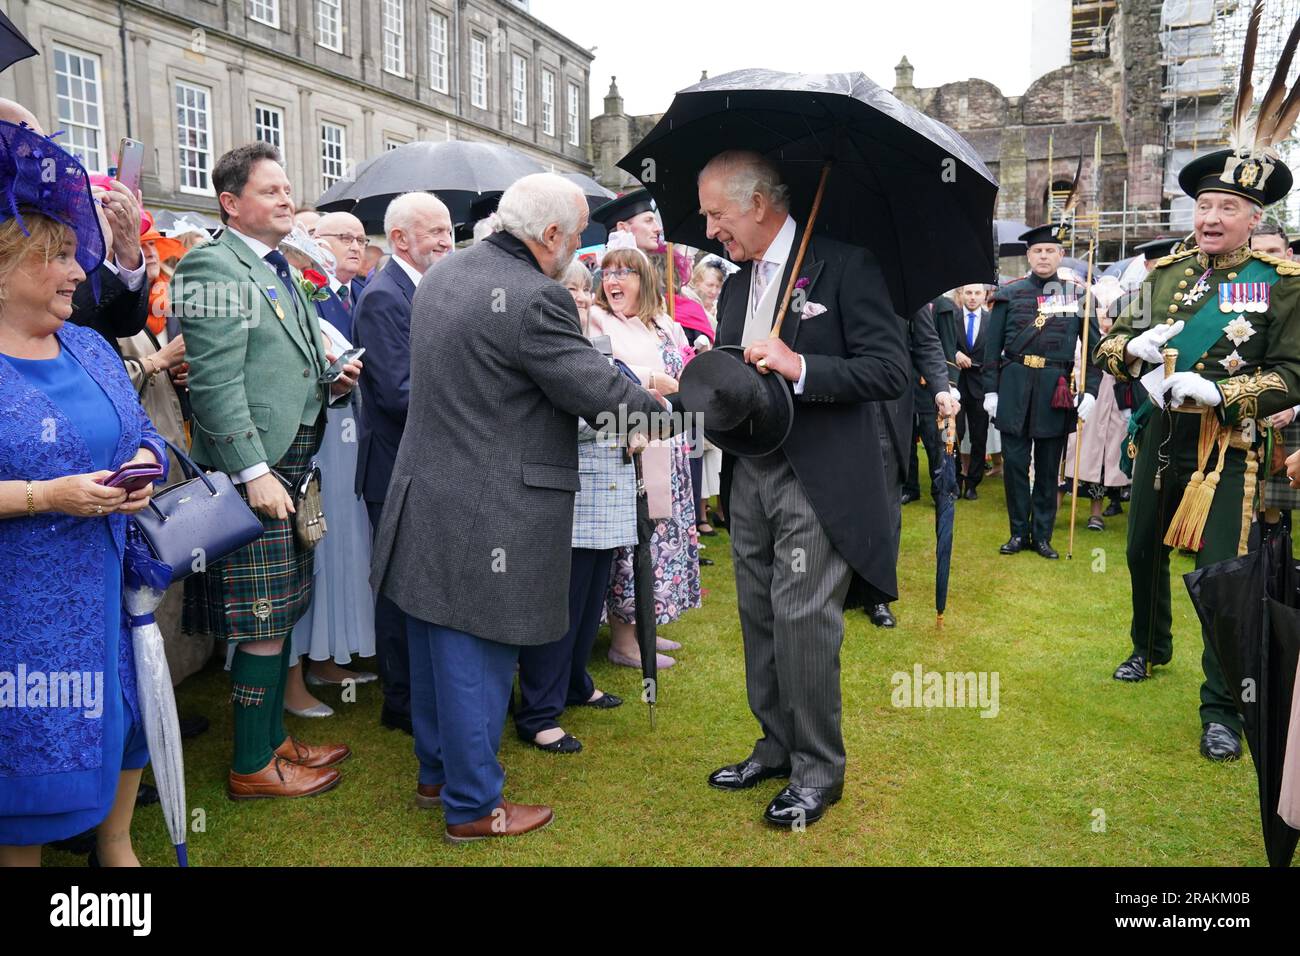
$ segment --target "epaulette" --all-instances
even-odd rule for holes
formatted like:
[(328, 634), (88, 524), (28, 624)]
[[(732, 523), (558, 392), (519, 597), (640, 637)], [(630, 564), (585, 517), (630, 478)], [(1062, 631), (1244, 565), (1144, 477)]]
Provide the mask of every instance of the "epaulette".
[(1255, 258), (1275, 268), (1278, 274), (1282, 276), (1295, 276), (1300, 275), (1300, 262), (1283, 258), (1264, 252), (1252, 250), (1251, 255)]
[(1192, 249), (1185, 249), (1179, 252), (1159, 258), (1155, 262), (1153, 268), (1158, 268), (1166, 266), (1192, 256), (1196, 254), (1197, 250), (1194, 246)]

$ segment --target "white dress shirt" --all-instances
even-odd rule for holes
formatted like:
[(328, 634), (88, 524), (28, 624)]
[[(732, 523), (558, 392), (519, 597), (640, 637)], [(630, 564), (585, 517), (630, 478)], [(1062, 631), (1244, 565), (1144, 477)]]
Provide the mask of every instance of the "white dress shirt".
[(392, 257), (392, 261), (396, 262), (411, 280), (414, 286), (418, 287), (422, 278), (423, 274), (403, 258), (400, 254), (395, 253)]
[(978, 339), (982, 321), (981, 310), (974, 310), (974, 320), (971, 336), (967, 340), (966, 335), (967, 326), (970, 321), (972, 311), (963, 308), (961, 314), (961, 329), (963, 337), (963, 347), (959, 350), (968, 355), (973, 347), (972, 343)]

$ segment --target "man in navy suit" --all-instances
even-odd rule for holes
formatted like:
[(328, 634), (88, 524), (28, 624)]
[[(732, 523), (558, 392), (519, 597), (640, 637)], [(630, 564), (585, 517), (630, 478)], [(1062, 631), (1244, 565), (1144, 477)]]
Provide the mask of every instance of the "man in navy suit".
[(958, 382), (962, 411), (958, 418), (958, 433), (961, 438), (969, 427), (971, 438), (969, 460), (958, 479), (961, 497), (971, 500), (978, 498), (976, 490), (984, 473), (986, 448), (990, 419), (983, 407), (984, 389), (982, 380), (985, 346), (985, 333), (990, 314), (983, 306), (987, 288), (982, 284), (970, 284), (959, 288), (958, 295), (961, 308), (957, 314), (959, 347), (956, 356), (956, 363), (960, 370)]
[[(366, 365), (373, 371), (361, 384), (357, 492), (366, 502), (373, 530), (377, 528), (406, 422), (410, 389), (410, 323), (412, 298), (423, 274), (454, 247), (453, 228), (448, 208), (432, 194), (413, 192), (396, 197), (386, 211), (384, 226), (392, 252), (391, 261), (366, 286), (353, 314), (352, 339), (355, 346), (366, 348)], [(377, 595), (375, 616), (376, 647), (385, 700), (381, 714), (382, 724), (412, 733), (405, 616), (389, 597)], [(332, 216), (324, 217), (316, 233), (335, 231), (325, 227)], [(359, 267), (364, 246), (355, 247)]]
[(318, 303), (318, 312), (348, 339), (352, 340), (353, 314), (365, 284), (357, 278), (363, 264), (363, 254), (368, 242), (364, 226), (358, 218), (347, 212), (334, 212), (322, 216), (317, 223), (314, 237), (328, 245), (336, 260), (335, 273), (330, 279), (330, 297)]

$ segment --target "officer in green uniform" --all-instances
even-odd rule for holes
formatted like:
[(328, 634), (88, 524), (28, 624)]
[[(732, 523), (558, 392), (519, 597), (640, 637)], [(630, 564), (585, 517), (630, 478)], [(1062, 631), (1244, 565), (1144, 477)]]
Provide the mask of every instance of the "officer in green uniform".
[[(1095, 359), (1120, 382), (1132, 381), (1150, 372), (1151, 398), (1132, 414), (1127, 452), (1133, 480), (1127, 551), (1132, 593), (1131, 656), (1113, 673), (1117, 680), (1137, 682), (1172, 658), (1169, 554), (1173, 545), (1195, 550), (1197, 568), (1244, 554), (1255, 506), (1266, 417), (1300, 400), (1300, 264), (1249, 250), (1249, 238), (1265, 206), (1283, 198), (1291, 188), (1292, 174), (1272, 153), (1223, 149), (1193, 160), (1180, 172), (1179, 185), (1196, 200), (1193, 237), (1177, 252), (1159, 260), (1148, 276), (1147, 294), (1129, 305), (1096, 349)], [(1213, 761), (1239, 758), (1241, 724), (1233, 696), (1209, 642), (1202, 651), (1204, 682), (1201, 689), (1202, 754)]]
[[(1000, 289), (995, 295), (986, 338), (983, 377), (985, 393), (984, 407), (1002, 435), (1006, 500), (1010, 523), (1010, 539), (1000, 547), (1001, 554), (1014, 554), (1030, 546), (1046, 559), (1059, 558), (1050, 544), (1057, 510), (1058, 471), (1068, 435), (1075, 430), (1076, 419), (1086, 421), (1101, 381), (1100, 369), (1088, 362), (1085, 393), (1076, 399), (1071, 392), (1076, 352), (1080, 343), (1085, 313), (1090, 313), (1089, 343), (1101, 338), (1094, 309), (1086, 308), (1085, 288), (1075, 282), (1057, 277), (1068, 229), (1064, 223), (1036, 227), (1018, 237), (1026, 243), (1031, 274)], [(1029, 475), (1031, 452), (1034, 462), (1034, 482), (1031, 494)]]

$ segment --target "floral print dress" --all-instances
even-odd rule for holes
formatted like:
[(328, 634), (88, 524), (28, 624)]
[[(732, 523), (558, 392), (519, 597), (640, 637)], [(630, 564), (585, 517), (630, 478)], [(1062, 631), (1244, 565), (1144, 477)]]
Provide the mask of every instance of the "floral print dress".
[[(670, 474), (672, 517), (658, 522), (650, 545), (654, 566), (656, 623), (662, 626), (676, 621), (684, 611), (701, 606), (701, 590), (696, 510), (693, 498), (686, 437), (679, 434), (672, 439), (672, 462)], [(616, 550), (607, 599), (607, 613), (615, 619), (630, 623), (635, 621), (635, 598), (632, 561), (633, 547), (624, 546)], [(677, 347), (661, 330), (659, 334), (665, 373), (679, 379), (685, 362)]]

